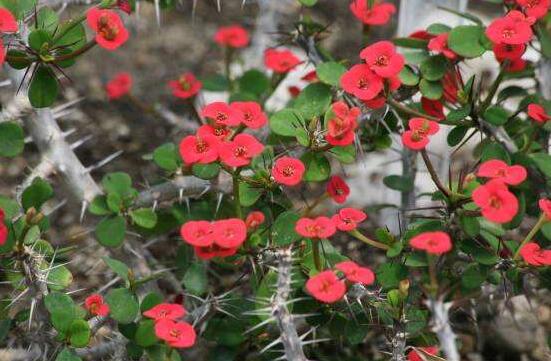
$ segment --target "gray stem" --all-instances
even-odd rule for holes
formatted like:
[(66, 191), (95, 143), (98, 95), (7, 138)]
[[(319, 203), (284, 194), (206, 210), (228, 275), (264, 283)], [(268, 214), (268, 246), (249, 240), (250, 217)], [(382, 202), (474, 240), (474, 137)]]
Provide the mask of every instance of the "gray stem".
[(432, 330), (436, 334), (440, 344), (440, 348), (444, 354), (447, 361), (460, 361), (460, 355), (456, 343), (456, 336), (450, 324), (449, 317), (449, 310), (451, 306), (451, 303), (444, 303), (443, 298), (439, 298), (438, 300), (430, 299), (426, 301), (427, 306), (431, 312), (432, 316)]

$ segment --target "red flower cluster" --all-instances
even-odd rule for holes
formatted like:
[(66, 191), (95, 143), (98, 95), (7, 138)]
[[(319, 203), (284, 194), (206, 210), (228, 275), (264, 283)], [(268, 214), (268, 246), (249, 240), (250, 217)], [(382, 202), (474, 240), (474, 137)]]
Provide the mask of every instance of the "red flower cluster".
[(84, 306), (87, 311), (91, 314), (95, 316), (100, 316), (104, 317), (108, 315), (110, 311), (109, 307), (104, 301), (103, 297), (98, 294), (92, 294), (85, 299)]
[(533, 36), (533, 32), (531, 27), (536, 20), (532, 17), (526, 17), (522, 12), (515, 10), (511, 11), (503, 17), (495, 20), (490, 24), (486, 30), (487, 37), (495, 44), (500, 44), (519, 45), (529, 43)]
[(87, 22), (90, 27), (96, 34), (95, 39), (98, 45), (107, 50), (115, 50), (126, 42), (129, 37), (129, 33), (118, 14), (112, 10), (94, 7), (87, 11)]
[(169, 82), (169, 85), (172, 90), (174, 96), (178, 98), (185, 99), (192, 98), (200, 91), (202, 87), (202, 83), (191, 73), (188, 72), (181, 75), (178, 80), (173, 80)]
[(230, 256), (236, 253), (238, 248), (243, 244), (247, 237), (247, 224), (242, 220), (235, 217), (230, 219), (220, 220), (212, 222), (204, 221), (189, 221), (182, 225), (180, 232), (182, 239), (187, 243), (193, 246), (196, 252), (197, 256), (203, 259), (210, 259), (216, 257), (225, 257)]
[(184, 321), (176, 321), (184, 316), (186, 312), (183, 306), (179, 304), (172, 304), (164, 303), (155, 306), (143, 313), (144, 316), (153, 319), (155, 322), (155, 335), (160, 339), (166, 342), (170, 347), (179, 348), (189, 348), (195, 344), (196, 337), (196, 333), (192, 326)]
[(548, 115), (545, 110), (541, 105), (533, 103), (534, 104), (529, 104), (527, 110), (528, 116), (535, 121), (540, 124), (543, 124), (551, 119), (551, 116)]
[(278, 183), (283, 185), (292, 186), (299, 184), (301, 181), (305, 171), (305, 167), (303, 163), (298, 159), (286, 156), (278, 158), (274, 163), (271, 174), (274, 180)]
[(524, 181), (527, 176), (527, 172), (525, 168), (520, 165), (516, 165), (510, 166), (503, 161), (495, 159), (491, 159), (481, 164), (476, 175), (479, 177), (494, 179), (501, 181), (506, 184), (511, 185), (518, 185)]
[(350, 9), (354, 16), (358, 19), (363, 23), (367, 25), (383, 25), (387, 23), (396, 11), (396, 7), (390, 3), (381, 3), (377, 0), (374, 1), (373, 6), (369, 9), (368, 1), (364, 0), (354, 0), (350, 5)]
[(281, 50), (270, 48), (265, 50), (264, 57), (264, 61), (266, 68), (272, 70), (276, 73), (283, 74), (287, 73), (293, 69), (297, 66), (303, 62), (293, 53), (289, 50)]
[(231, 127), (235, 127), (241, 124), (256, 129), (266, 124), (267, 118), (258, 104), (254, 102), (235, 102), (230, 105), (223, 102), (214, 102), (204, 107), (201, 114), (210, 121), (210, 124), (204, 125), (199, 128), (196, 135), (189, 135), (182, 139), (179, 146), (181, 157), (188, 166), (195, 163), (206, 164), (214, 162), (220, 158), (221, 162), (231, 167), (241, 167), (249, 165), (252, 159), (263, 151), (264, 147), (256, 138), (248, 134), (239, 134), (230, 140)]
[(531, 242), (526, 244), (520, 249), (520, 253), (519, 253), (526, 263), (535, 266), (551, 266), (551, 250), (544, 250), (536, 243)]
[(4, 245), (6, 243), (8, 236), (8, 229), (5, 223), (5, 214), (3, 210), (3, 209), (0, 208), (0, 246)]
[[(4, 33), (13, 33), (18, 31), (18, 27), (17, 22), (15, 18), (11, 12), (5, 8), (0, 7), (0, 35)], [(3, 43), (2, 38), (0, 37), (0, 65), (4, 64), (6, 53)]]
[(115, 100), (120, 98), (130, 93), (132, 87), (133, 81), (132, 77), (129, 73), (123, 72), (118, 74), (106, 84), (105, 88), (109, 100)]
[(425, 232), (418, 235), (410, 239), (409, 243), (411, 247), (419, 250), (425, 251), (430, 254), (440, 255), (449, 252), (452, 248), (452, 242), (450, 237), (447, 233), (440, 231), (433, 232)]
[(352, 144), (354, 141), (355, 133), (354, 133), (358, 126), (357, 120), (361, 112), (359, 108), (355, 107), (349, 108), (346, 103), (342, 101), (337, 102), (332, 104), (331, 109), (331, 118), (327, 120), (327, 133), (325, 137), (328, 143), (335, 146), (346, 146)]
[(346, 182), (340, 177), (335, 175), (330, 178), (328, 184), (327, 182), (326, 191), (327, 193), (336, 203), (341, 204), (345, 203), (346, 200), (350, 194), (350, 189)]
[(233, 48), (241, 48), (246, 47), (249, 43), (249, 36), (248, 32), (244, 28), (239, 25), (231, 25), (233, 26), (222, 27), (218, 29), (214, 36), (214, 41), (218, 44), (222, 46)]
[(547, 220), (551, 220), (551, 200), (549, 199), (540, 199), (538, 203), (540, 210), (544, 213)]
[(551, 2), (550, 0), (516, 0), (517, 3), (522, 9), (527, 16), (536, 18), (537, 19), (543, 18), (547, 13), (549, 9)]
[(410, 149), (415, 150), (422, 150), (428, 145), (430, 140), (429, 136), (436, 134), (439, 130), (439, 126), (436, 122), (428, 120), (424, 118), (411, 118), (408, 123), (410, 129), (402, 133), (402, 141), (404, 146)]
[(337, 230), (348, 232), (357, 228), (358, 224), (367, 219), (367, 215), (363, 211), (353, 208), (344, 208), (330, 218), (322, 216), (314, 219), (305, 217), (300, 219), (295, 225), (295, 229), (298, 234), (304, 237), (317, 239), (328, 238), (335, 234)]
[[(326, 270), (310, 278), (306, 283), (306, 290), (317, 300), (324, 303), (334, 303), (342, 299), (346, 291), (346, 283), (338, 277), (334, 270)], [(375, 275), (372, 270), (366, 267), (362, 267), (352, 261), (344, 261), (335, 265), (335, 269), (339, 271), (344, 275), (345, 279), (352, 283), (359, 283), (366, 286), (373, 284), (375, 280)]]
[(482, 185), (481, 185), (473, 191), (472, 196), (474, 203), (480, 207), (483, 216), (490, 221), (497, 223), (505, 223), (509, 222), (514, 218), (518, 211), (519, 205), (518, 200), (512, 192), (510, 192), (507, 186), (502, 179), (493, 179)]
[[(424, 361), (428, 358), (420, 356), (418, 352), (414, 350), (412, 350), (407, 354), (408, 361)], [(431, 346), (427, 347), (418, 347), (417, 349), (421, 350), (426, 353), (432, 355), (436, 355), (440, 352), (439, 351), (438, 347), (434, 346)]]
[(365, 64), (358, 64), (351, 67), (341, 78), (340, 82), (343, 89), (363, 101), (369, 108), (378, 108), (385, 104), (384, 89), (386, 80), (390, 92), (401, 87), (401, 82), (398, 76), (405, 64), (405, 58), (400, 54), (396, 53), (396, 48), (390, 41), (380, 41), (367, 47), (360, 52), (360, 56), (365, 62)]

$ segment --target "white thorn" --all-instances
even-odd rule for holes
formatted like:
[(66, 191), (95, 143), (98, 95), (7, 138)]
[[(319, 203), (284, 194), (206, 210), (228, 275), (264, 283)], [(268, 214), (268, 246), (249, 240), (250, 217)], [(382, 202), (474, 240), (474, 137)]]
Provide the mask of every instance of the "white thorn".
[(86, 142), (91, 139), (92, 139), (93, 135), (89, 135), (75, 142), (70, 146), (73, 150), (79, 147)]
[(124, 152), (121, 150), (110, 155), (101, 161), (85, 169), (88, 174), (94, 170), (98, 169), (107, 164), (122, 154)]

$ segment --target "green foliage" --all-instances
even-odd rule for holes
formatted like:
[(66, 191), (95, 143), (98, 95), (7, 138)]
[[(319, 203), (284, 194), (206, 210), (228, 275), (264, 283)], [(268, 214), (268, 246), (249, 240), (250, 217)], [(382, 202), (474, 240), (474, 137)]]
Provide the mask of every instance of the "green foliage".
[(22, 129), (17, 123), (13, 122), (4, 122), (0, 124), (0, 157), (14, 157), (18, 155), (23, 151), (24, 147), (24, 134)]

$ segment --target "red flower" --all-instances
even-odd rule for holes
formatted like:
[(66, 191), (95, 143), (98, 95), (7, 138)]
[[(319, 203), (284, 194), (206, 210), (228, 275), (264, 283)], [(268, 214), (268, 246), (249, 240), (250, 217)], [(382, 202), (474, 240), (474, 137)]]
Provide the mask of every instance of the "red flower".
[(109, 313), (110, 309), (108, 305), (104, 303), (104, 300), (102, 296), (98, 294), (92, 294), (85, 299), (84, 306), (87, 311), (92, 315), (106, 317)]
[(295, 86), (289, 86), (288, 88), (289, 94), (290, 92), (291, 97), (295, 98), (296, 97), (300, 94), (301, 90), (299, 87)]
[(246, 225), (249, 230), (257, 228), (260, 225), (264, 223), (265, 219), (265, 217), (263, 213), (259, 211), (253, 211), (247, 215), (245, 222)]
[(367, 64), (373, 72), (384, 78), (388, 78), (396, 76), (400, 73), (404, 66), (405, 62), (404, 57), (400, 54), (396, 53), (396, 48), (392, 42), (388, 41), (379, 41), (365, 48), (360, 52), (360, 56)]
[(494, 44), (493, 49), (496, 58), (499, 62), (503, 62), (505, 60), (515, 60), (521, 58), (524, 53), (526, 49), (526, 44), (510, 44), (500, 43), (498, 44)]
[(480, 207), (484, 217), (489, 220), (496, 223), (506, 223), (511, 221), (517, 213), (519, 205), (517, 199), (514, 194), (510, 192), (505, 184), (499, 180), (491, 180), (483, 185), (481, 185), (473, 191), (472, 196), (474, 203)]
[(336, 214), (332, 218), (332, 220), (338, 230), (343, 231), (350, 231), (356, 229), (359, 223), (360, 223), (367, 219), (367, 215), (363, 211), (353, 208), (343, 208)]
[(362, 100), (371, 100), (378, 96), (383, 89), (383, 82), (381, 78), (373, 72), (367, 64), (358, 64), (351, 67), (340, 79), (341, 86), (346, 92), (351, 94)]
[(5, 62), (6, 54), (6, 50), (4, 46), (3, 40), (0, 37), (0, 66)]
[(131, 14), (132, 10), (132, 8), (130, 2), (127, 0), (117, 0), (117, 4), (115, 5), (119, 8), (118, 9), (128, 14)]
[(219, 246), (226, 249), (239, 247), (243, 244), (246, 239), (247, 235), (247, 228), (245, 223), (242, 219), (235, 218), (216, 221), (212, 226), (213, 230), (214, 243)]
[(326, 187), (326, 191), (329, 195), (335, 202), (339, 204), (343, 204), (346, 200), (350, 193), (350, 189), (346, 183), (341, 177), (337, 176), (332, 176), (329, 180)]
[(232, 141), (220, 143), (218, 150), (221, 161), (231, 167), (240, 167), (248, 165), (254, 157), (262, 153), (264, 147), (254, 136), (247, 134), (238, 134)]
[(447, 233), (440, 231), (433, 232), (425, 232), (418, 235), (412, 238), (409, 242), (411, 247), (420, 250), (426, 251), (427, 253), (439, 255), (449, 252), (452, 248), (452, 243), (450, 237)]
[[(426, 359), (427, 358), (422, 358), (419, 354), (419, 353), (414, 350), (412, 350), (407, 354), (408, 361), (425, 361)], [(430, 346), (428, 347), (418, 347), (417, 349), (421, 350), (431, 355), (437, 355), (439, 351), (437, 346)]]
[(375, 275), (372, 270), (366, 267), (361, 267), (353, 261), (344, 261), (335, 265), (335, 268), (342, 272), (348, 280), (355, 283), (359, 283), (365, 285), (370, 285), (374, 283), (375, 279)]
[(217, 257), (223, 258), (228, 257), (233, 255), (237, 252), (238, 248), (223, 248), (215, 244), (211, 244), (213, 245), (202, 247), (194, 247), (195, 253), (200, 259), (207, 260)]
[(87, 11), (87, 22), (91, 29), (96, 32), (95, 41), (102, 47), (108, 50), (115, 50), (128, 40), (129, 34), (118, 14), (115, 11), (107, 9), (101, 9), (94, 7)]
[(538, 204), (540, 209), (545, 215), (548, 220), (551, 220), (551, 200), (543, 198), (539, 200)]
[(402, 134), (402, 141), (405, 146), (410, 149), (415, 150), (419, 150), (424, 149), (429, 142), (428, 136), (433, 135), (437, 133), (439, 129), (439, 124), (433, 121), (430, 121), (424, 118), (411, 118), (408, 123), (410, 130), (406, 131)]
[(211, 245), (214, 241), (213, 232), (213, 228), (211, 223), (207, 221), (189, 221), (181, 226), (180, 233), (181, 236), (184, 241), (191, 245), (199, 247), (203, 247)]
[(316, 70), (312, 70), (302, 77), (301, 80), (308, 82), (316, 82), (320, 79), (318, 79)]
[(440, 120), (441, 120), (445, 119), (444, 108), (443, 104), (439, 101), (438, 100), (434, 100), (423, 97), (421, 99), (421, 103), (422, 107), (426, 114), (439, 119)]
[(457, 54), (455, 54), (452, 50), (448, 48), (448, 33), (443, 33), (438, 35), (429, 41), (428, 45), (428, 49), (438, 54), (443, 54), (447, 59), (453, 60), (457, 58)]
[(339, 280), (339, 279), (334, 272), (330, 270), (326, 270), (310, 278), (306, 283), (306, 289), (316, 300), (326, 303), (334, 303), (342, 299), (346, 291), (346, 287), (343, 281)]
[(371, 100), (362, 100), (362, 101), (368, 108), (373, 109), (379, 109), (386, 105), (386, 100), (387, 100), (385, 96), (378, 95), (377, 97)]
[(505, 71), (511, 73), (523, 71), (526, 67), (527, 63), (524, 59), (520, 58), (516, 59), (514, 59), (509, 61), (509, 63), (505, 69)]
[(130, 74), (125, 72), (123, 72), (118, 74), (111, 80), (106, 84), (106, 90), (109, 100), (113, 100), (118, 99), (126, 95), (130, 92), (132, 86), (133, 80)]
[(283, 74), (287, 73), (301, 63), (300, 59), (293, 53), (289, 50), (279, 50), (270, 48), (265, 50), (264, 57), (265, 67), (277, 73)]
[(340, 101), (332, 104), (332, 109), (333, 117), (327, 121), (327, 133), (325, 137), (328, 143), (335, 146), (345, 146), (353, 143), (355, 134), (354, 132), (357, 127), (357, 119), (360, 114), (360, 109), (356, 107), (349, 109), (345, 102)]
[(221, 27), (219, 28), (214, 37), (214, 41), (220, 45), (229, 47), (234, 48), (242, 48), (247, 46), (249, 42), (249, 35), (246, 29), (238, 25), (231, 25), (233, 26)]
[(418, 30), (416, 31), (415, 31), (408, 36), (410, 38), (422, 40), (429, 40), (435, 37), (436, 36), (429, 33), (425, 30)]
[(197, 80), (193, 74), (188, 72), (181, 75), (179, 79), (170, 81), (169, 84), (172, 90), (174, 96), (180, 98), (185, 99), (190, 98), (194, 96), (199, 92), (202, 87), (202, 83), (198, 80)]
[(503, 161), (495, 159), (491, 159), (481, 164), (477, 173), (477, 177), (481, 177), (497, 179), (507, 184), (512, 185), (517, 185), (521, 183), (525, 180), (527, 176), (527, 172), (524, 167), (520, 165), (516, 165), (510, 166)]
[(18, 31), (18, 25), (16, 20), (12, 13), (7, 9), (2, 7), (0, 7), (0, 33), (13, 33)]
[(185, 322), (175, 322), (169, 319), (165, 319), (155, 323), (155, 335), (160, 339), (166, 342), (170, 347), (177, 348), (188, 348), (194, 345), (196, 340), (196, 334), (194, 328), (189, 324)]
[(463, 88), (461, 73), (457, 67), (454, 69), (446, 72), (442, 80), (444, 91), (443, 96), (446, 102), (451, 103), (456, 103), (458, 99), (458, 93), (460, 88)]
[(0, 222), (0, 246), (4, 245), (6, 242), (8, 238), (8, 229), (6, 225)]
[(526, 263), (536, 266), (551, 266), (551, 250), (544, 250), (540, 248), (539, 244), (531, 242), (527, 243), (521, 248), (519, 253)]
[(321, 239), (330, 237), (336, 233), (336, 227), (334, 223), (331, 219), (327, 217), (322, 216), (314, 219), (308, 218), (302, 218), (298, 220), (295, 226), (295, 231), (300, 235), (307, 238), (317, 238)]
[(173, 321), (185, 316), (186, 312), (185, 308), (181, 304), (169, 303), (163, 303), (159, 304), (144, 312), (143, 313), (144, 316), (155, 320), (155, 321), (166, 320), (171, 320)]
[(365, 24), (368, 25), (383, 25), (387, 23), (390, 19), (392, 15), (397, 11), (394, 5), (389, 3), (380, 3), (376, 0), (371, 8), (368, 7), (368, 1), (364, 0), (354, 0), (350, 5), (350, 9), (354, 16)]
[(533, 35), (531, 27), (533, 18), (527, 18), (519, 11), (514, 10), (509, 12), (506, 16), (495, 20), (490, 24), (486, 30), (486, 35), (493, 43), (500, 44), (502, 43), (514, 45), (521, 44), (525, 44), (530, 41)]
[(284, 185), (293, 186), (299, 184), (301, 181), (305, 171), (305, 167), (303, 163), (298, 159), (286, 156), (276, 159), (272, 169), (272, 176), (276, 182)]
[(209, 135), (214, 136), (221, 142), (226, 140), (231, 134), (231, 130), (227, 127), (223, 125), (217, 126), (213, 126), (206, 124), (201, 126), (200, 126), (198, 130), (197, 131), (197, 136), (202, 137), (208, 136)]
[(213, 120), (217, 126), (225, 125), (228, 126), (236, 126), (240, 124), (240, 113), (235, 109), (231, 107), (225, 102), (214, 102), (207, 105), (202, 109), (201, 114), (202, 116)]
[(528, 105), (528, 109), (527, 114), (528, 112), (529, 117), (536, 121), (538, 123), (542, 124), (546, 122), (551, 118), (546, 112), (544, 107), (538, 104), (533, 103)]
[(214, 162), (218, 159), (218, 148), (219, 140), (214, 136), (206, 134), (202, 136), (196, 136), (190, 135), (183, 138), (179, 146), (180, 155), (186, 164), (192, 164), (197, 163), (206, 164)]
[(245, 102), (231, 102), (230, 107), (234, 109), (238, 112), (240, 119), (241, 123), (249, 128), (254, 129), (258, 129), (264, 126), (267, 122), (267, 116), (262, 110), (261, 106), (257, 102), (251, 101)]
[(520, 5), (527, 16), (536, 18), (537, 19), (544, 17), (547, 13), (549, 9), (550, 4), (550, 0), (516, 0), (517, 4)]

